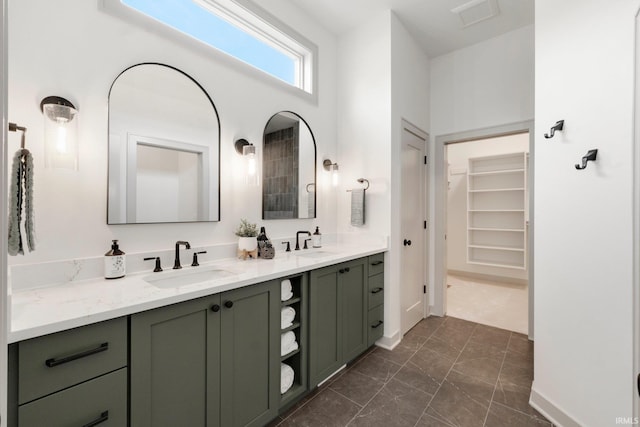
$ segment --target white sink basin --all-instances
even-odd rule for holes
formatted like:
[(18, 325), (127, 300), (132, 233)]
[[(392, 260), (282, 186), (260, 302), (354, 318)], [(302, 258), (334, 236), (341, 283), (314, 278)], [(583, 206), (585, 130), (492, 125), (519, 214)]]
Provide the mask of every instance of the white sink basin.
[(143, 277), (146, 282), (159, 288), (174, 288), (203, 282), (207, 282), (224, 278), (230, 277), (235, 275), (235, 273), (216, 267), (196, 267), (164, 273), (157, 273)]
[(328, 251), (320, 250), (314, 250), (308, 251), (302, 250), (294, 253), (296, 256), (310, 258), (320, 258), (327, 257), (333, 255), (333, 253)]

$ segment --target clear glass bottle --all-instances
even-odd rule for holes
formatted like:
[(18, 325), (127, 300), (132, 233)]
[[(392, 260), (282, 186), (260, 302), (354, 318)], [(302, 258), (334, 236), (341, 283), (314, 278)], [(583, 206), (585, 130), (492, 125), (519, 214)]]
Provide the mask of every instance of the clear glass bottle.
[(321, 234), (319, 231), (319, 227), (317, 226), (315, 231), (312, 236), (312, 247), (314, 248), (318, 248), (322, 247), (322, 239)]

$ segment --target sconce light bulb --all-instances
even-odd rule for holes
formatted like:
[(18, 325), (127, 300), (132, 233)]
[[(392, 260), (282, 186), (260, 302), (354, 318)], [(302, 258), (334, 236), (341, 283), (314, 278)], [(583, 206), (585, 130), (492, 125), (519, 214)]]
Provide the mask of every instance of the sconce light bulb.
[(256, 174), (256, 160), (254, 155), (250, 154), (248, 157), (247, 162), (247, 171), (248, 175), (253, 176)]
[(337, 165), (334, 165), (332, 168), (332, 183), (333, 187), (337, 187), (339, 183), (339, 173)]
[(60, 154), (65, 154), (67, 151), (67, 132), (63, 122), (58, 121), (57, 126), (56, 145), (56, 151)]

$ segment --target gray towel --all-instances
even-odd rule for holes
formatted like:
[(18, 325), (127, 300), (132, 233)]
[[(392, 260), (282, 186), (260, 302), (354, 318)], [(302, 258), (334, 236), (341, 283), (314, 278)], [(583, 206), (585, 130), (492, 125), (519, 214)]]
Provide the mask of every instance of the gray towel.
[(353, 189), (351, 192), (351, 225), (356, 226), (360, 226), (364, 225), (365, 221), (365, 189)]
[(24, 244), (21, 228), (23, 209), (24, 211), (24, 228), (27, 248), (31, 251), (35, 250), (34, 228), (33, 217), (33, 159), (31, 154), (27, 149), (22, 149), (17, 151), (13, 158), (10, 194), (9, 219), (8, 240), (8, 254), (14, 256), (20, 254), (24, 254)]

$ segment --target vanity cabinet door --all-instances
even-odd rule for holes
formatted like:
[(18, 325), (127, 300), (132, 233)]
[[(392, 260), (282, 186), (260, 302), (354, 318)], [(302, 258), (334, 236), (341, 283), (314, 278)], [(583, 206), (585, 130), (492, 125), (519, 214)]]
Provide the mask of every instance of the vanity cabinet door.
[(310, 386), (314, 387), (334, 372), (341, 366), (361, 354), (367, 347), (367, 295), (366, 264), (364, 258), (315, 270), (310, 273), (309, 310), (309, 358)]
[(227, 292), (221, 294), (221, 339), (220, 343), (221, 357), (221, 426), (263, 426), (276, 417), (279, 405), (280, 373), (280, 281), (272, 281)]
[(206, 426), (213, 427), (220, 425), (220, 324), (221, 312), (219, 294), (209, 297), (152, 310), (131, 316), (131, 352), (130, 361), (131, 383), (131, 403), (130, 408), (131, 426), (142, 427)]
[(365, 260), (361, 259), (342, 264), (339, 270), (339, 277), (343, 324), (343, 360), (345, 363), (350, 361), (356, 357), (368, 348), (367, 332), (367, 316), (368, 312), (367, 303), (368, 290), (367, 288), (366, 265)]
[(338, 369), (342, 364), (342, 320), (340, 302), (340, 291), (338, 278), (339, 274), (339, 265), (313, 270), (310, 274), (309, 297), (309, 377), (310, 387), (314, 387)]

